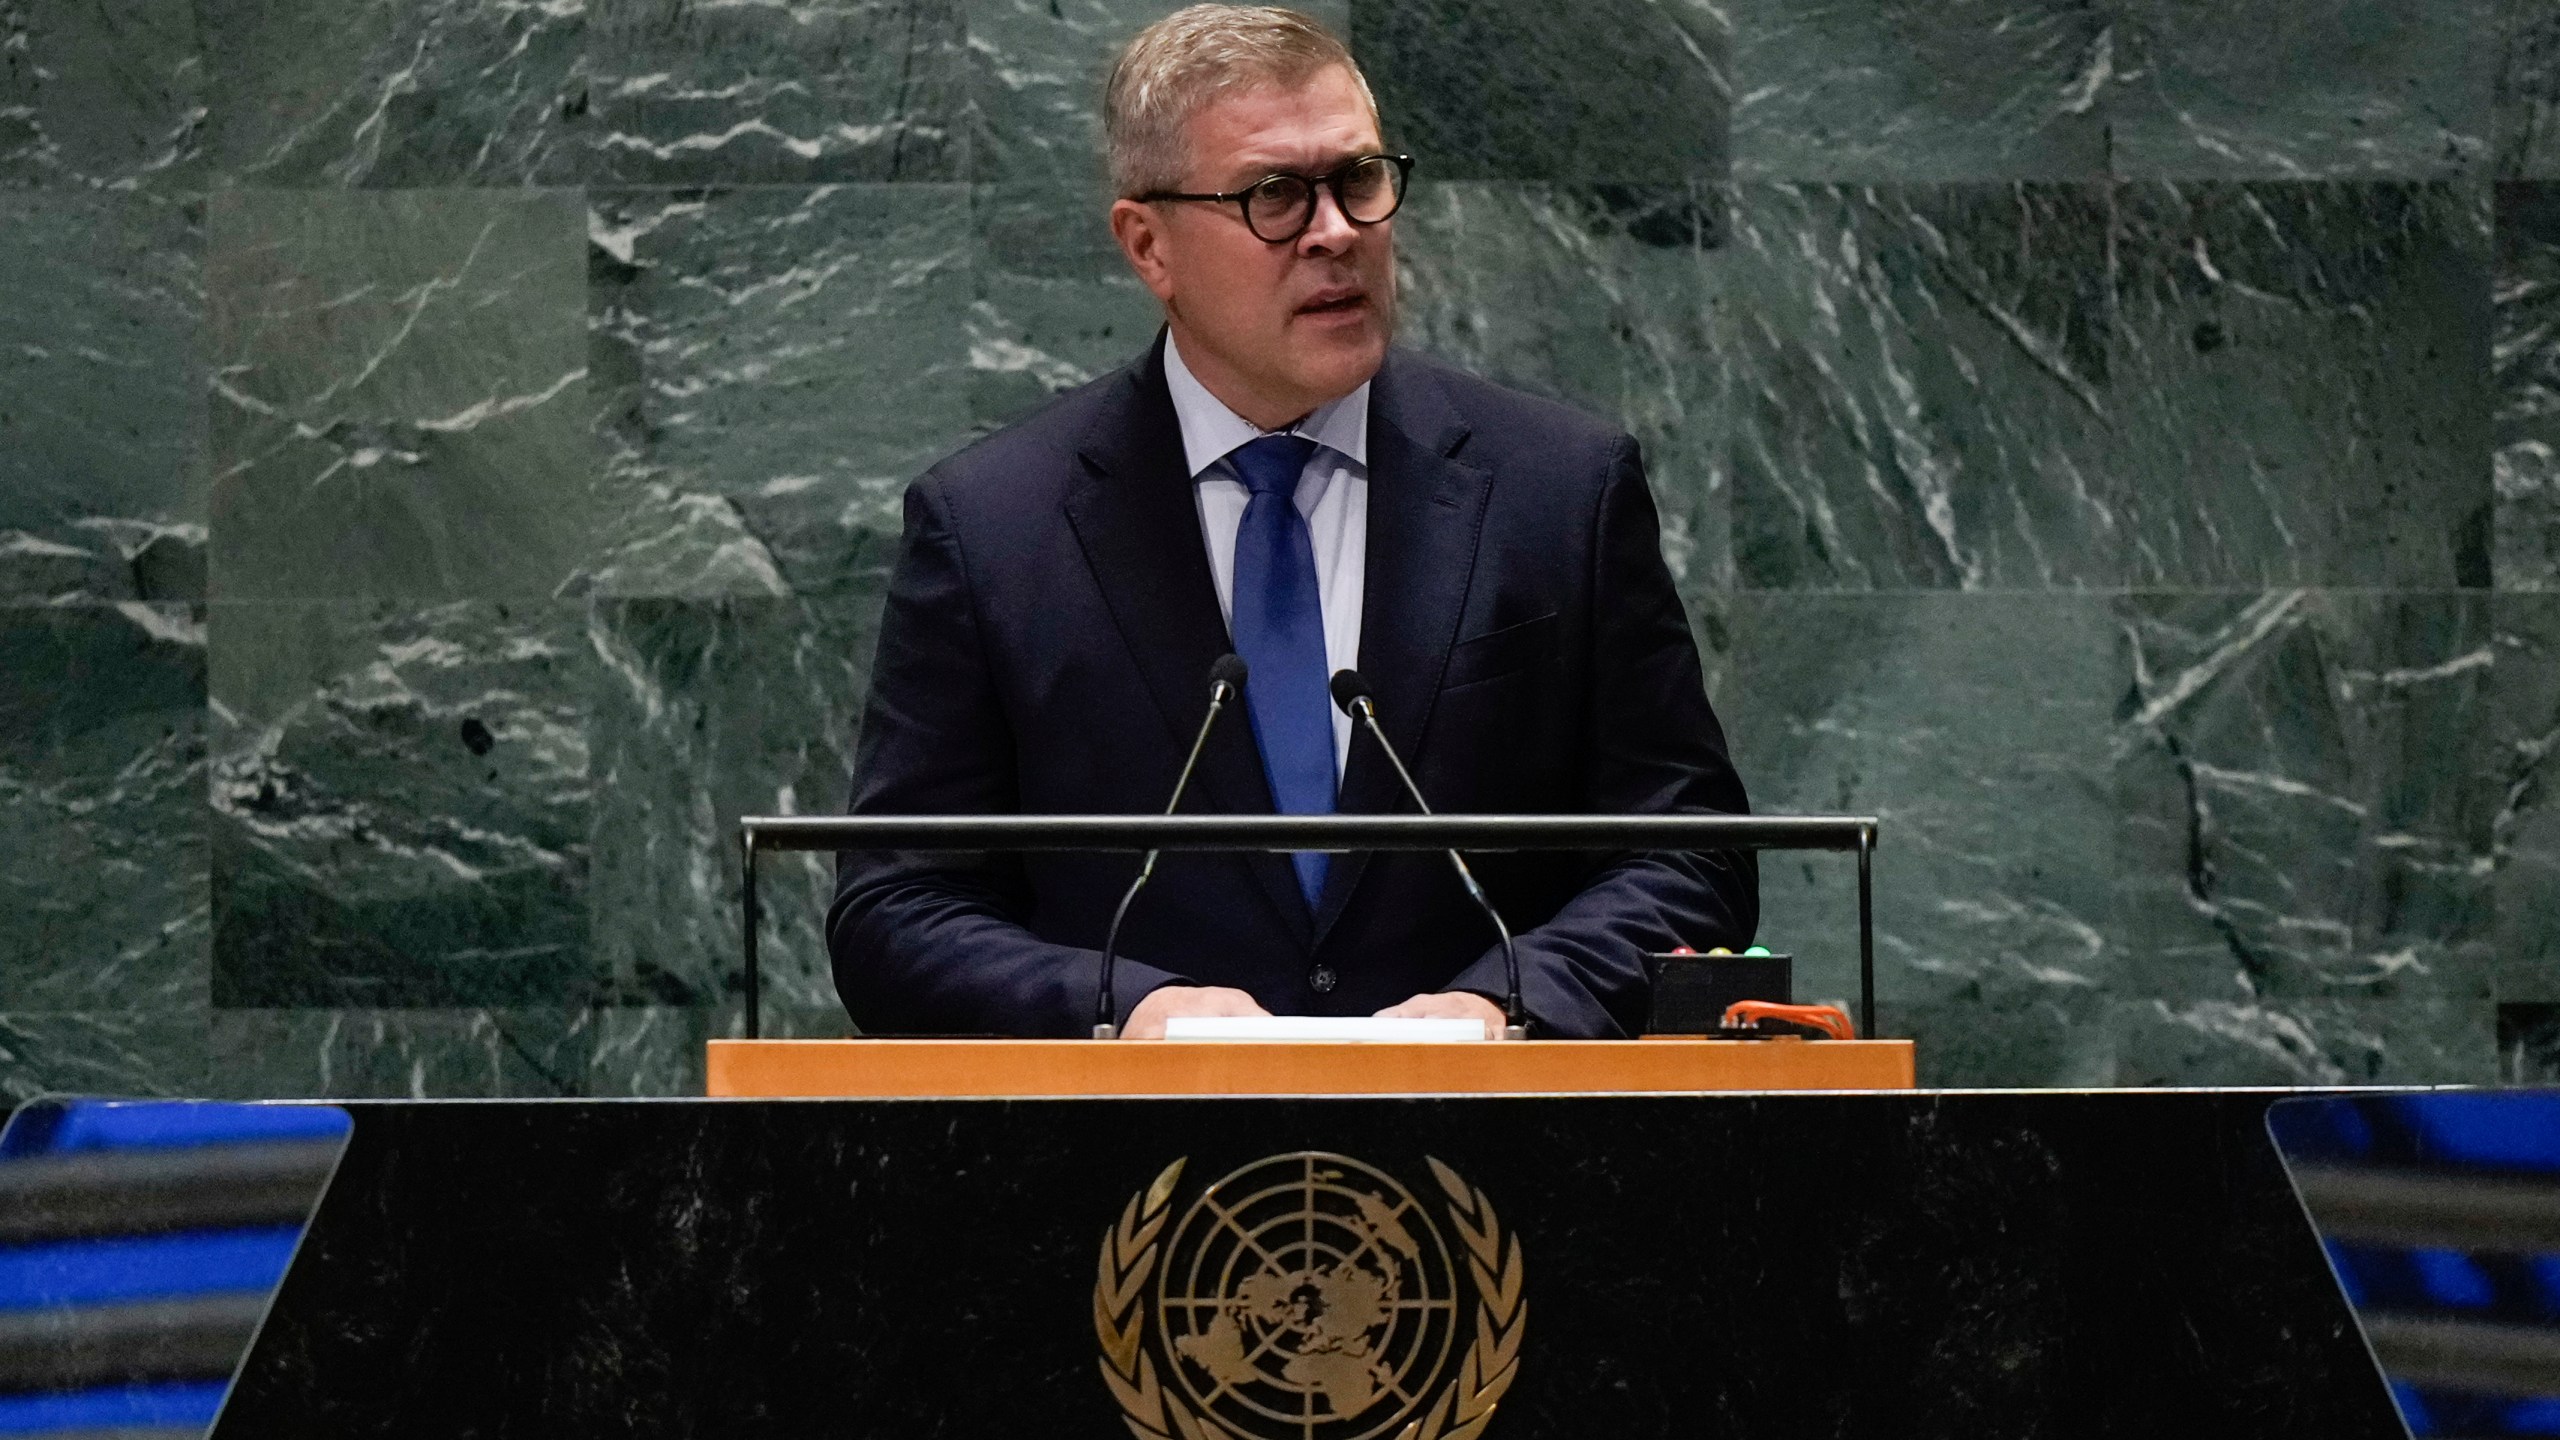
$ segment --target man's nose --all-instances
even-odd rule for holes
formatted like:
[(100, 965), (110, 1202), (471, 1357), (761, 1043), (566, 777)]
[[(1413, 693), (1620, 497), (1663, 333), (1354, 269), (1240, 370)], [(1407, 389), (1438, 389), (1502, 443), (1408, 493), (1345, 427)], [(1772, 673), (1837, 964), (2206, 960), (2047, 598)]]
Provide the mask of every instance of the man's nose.
[(1356, 240), (1360, 228), (1353, 224), (1339, 203), (1331, 186), (1318, 184), (1315, 188), (1316, 206), (1309, 225), (1299, 238), (1298, 249), (1302, 255), (1329, 255), (1342, 253)]

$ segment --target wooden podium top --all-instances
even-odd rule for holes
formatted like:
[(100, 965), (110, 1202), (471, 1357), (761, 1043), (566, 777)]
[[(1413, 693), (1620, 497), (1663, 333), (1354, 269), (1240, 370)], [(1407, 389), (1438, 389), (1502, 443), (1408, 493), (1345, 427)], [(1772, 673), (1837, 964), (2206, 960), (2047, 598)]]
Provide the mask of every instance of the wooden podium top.
[(1447, 1044), (1038, 1040), (710, 1040), (707, 1093), (712, 1097), (897, 1098), (1448, 1094), (1661, 1093), (1911, 1089), (1916, 1081), (1911, 1041), (1731, 1041), (1659, 1037), (1640, 1041), (1529, 1041)]

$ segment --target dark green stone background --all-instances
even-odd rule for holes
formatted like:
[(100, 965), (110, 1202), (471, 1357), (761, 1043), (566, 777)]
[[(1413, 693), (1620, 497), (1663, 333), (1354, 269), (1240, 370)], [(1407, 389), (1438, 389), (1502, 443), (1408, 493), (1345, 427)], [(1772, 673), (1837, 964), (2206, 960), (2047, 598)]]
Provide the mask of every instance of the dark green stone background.
[[(937, 456), (1129, 356), (1154, 323), (1098, 224), (1093, 99), (1103, 58), (1168, 0), (0, 0), (0, 1088), (351, 1094), (680, 1094), (699, 1086), (701, 1040), (736, 1026), (734, 817), (840, 804), (903, 483)], [(1717, 700), (1762, 808), (1879, 812), (1883, 1013), (1945, 1084), (2467, 1081), (2560, 1075), (2560, 0), (1328, 0), (1425, 178), (1400, 224), (1409, 342), (1619, 420), (1644, 440)], [(1802, 953), (1811, 994), (1850, 991), (1852, 892), (1837, 858), (1777, 857), (1766, 866), (1767, 940)], [(768, 1006), (786, 1034), (841, 1030), (818, 944), (823, 868), (777, 861)]]

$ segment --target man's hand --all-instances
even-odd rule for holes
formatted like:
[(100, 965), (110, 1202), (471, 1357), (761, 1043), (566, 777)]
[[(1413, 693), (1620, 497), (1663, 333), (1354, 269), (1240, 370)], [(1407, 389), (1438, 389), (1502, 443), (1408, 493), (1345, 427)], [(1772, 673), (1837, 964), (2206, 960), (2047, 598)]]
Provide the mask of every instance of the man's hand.
[(1487, 1038), (1498, 1038), (1502, 1033), (1508, 1019), (1501, 1007), (1479, 995), (1469, 992), (1443, 992), (1416, 995), (1399, 1004), (1377, 1012), (1379, 1018), (1451, 1018), (1479, 1020), (1486, 1026)]
[(1242, 1017), (1266, 1016), (1270, 1014), (1245, 991), (1220, 987), (1191, 987), (1166, 985), (1149, 992), (1132, 1010), (1122, 1038), (1137, 1040), (1159, 1040), (1164, 1037), (1167, 1020), (1175, 1016)]

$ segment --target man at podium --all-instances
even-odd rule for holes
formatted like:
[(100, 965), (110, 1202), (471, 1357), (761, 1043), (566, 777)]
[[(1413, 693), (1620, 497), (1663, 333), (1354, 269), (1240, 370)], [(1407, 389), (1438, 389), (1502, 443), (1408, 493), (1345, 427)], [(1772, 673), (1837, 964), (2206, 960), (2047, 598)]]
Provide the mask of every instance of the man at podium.
[[(1113, 234), (1166, 316), (1146, 354), (938, 464), (911, 486), (856, 761), (852, 813), (1146, 813), (1162, 810), (1210, 702), (1212, 666), (1231, 653), (1244, 660), (1243, 698), (1211, 729), (1182, 808), (1240, 814), (1410, 811), (1394, 765), (1328, 696), (1328, 676), (1356, 667), (1374, 688), (1376, 717), (1435, 811), (1467, 813), (1747, 812), (1668, 570), (1637, 445), (1613, 426), (1390, 347), (1397, 307), (1393, 219), (1418, 161), (1387, 146), (1367, 83), (1343, 44), (1312, 19), (1284, 10), (1200, 4), (1155, 23), (1120, 55), (1105, 92)], [(1443, 854), (1236, 855), (1168, 854), (1120, 933), (1116, 1018), (1127, 1037), (1156, 1037), (1175, 1016), (1362, 1015), (1502, 1021), (1503, 955)], [(847, 1011), (866, 1032), (1080, 1036), (1093, 1021), (1100, 948), (1132, 866), (1127, 855), (844, 853), (827, 925), (834, 972)], [(1757, 920), (1756, 872), (1747, 854), (1485, 855), (1477, 874), (1517, 935), (1523, 998), (1538, 1035), (1633, 1034), (1646, 1013), (1646, 953), (1749, 943)]]

